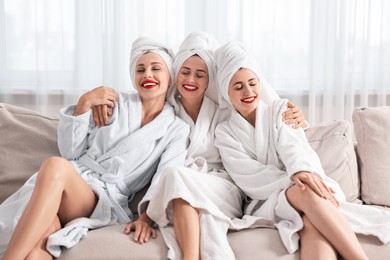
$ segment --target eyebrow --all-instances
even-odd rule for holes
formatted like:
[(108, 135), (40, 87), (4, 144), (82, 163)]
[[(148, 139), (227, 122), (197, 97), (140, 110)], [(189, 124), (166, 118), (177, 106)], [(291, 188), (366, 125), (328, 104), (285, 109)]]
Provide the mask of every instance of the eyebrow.
[[(195, 71), (200, 72), (206, 73), (206, 71), (201, 69), (199, 69)], [(188, 67), (183, 66), (182, 69), (185, 69), (192, 70)]]
[[(238, 81), (234, 83), (233, 86), (239, 84), (243, 84), (243, 81)], [(257, 78), (252, 78), (247, 81), (249, 82), (253, 80), (257, 80)]]
[[(151, 65), (157, 65), (155, 64), (159, 65), (162, 65), (162, 63), (157, 61), (156, 62), (152, 62)], [(137, 67), (140, 66), (146, 66), (142, 63), (141, 63), (137, 65)]]

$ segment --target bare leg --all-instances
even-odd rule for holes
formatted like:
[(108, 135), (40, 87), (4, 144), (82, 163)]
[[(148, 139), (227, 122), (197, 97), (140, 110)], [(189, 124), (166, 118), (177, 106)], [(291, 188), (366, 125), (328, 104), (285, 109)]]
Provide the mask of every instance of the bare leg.
[(192, 207), (185, 201), (181, 199), (176, 199), (172, 201), (173, 207), (173, 222), (175, 234), (183, 254), (183, 260), (195, 259), (198, 260), (200, 257), (200, 229), (199, 216), (197, 210)]
[(337, 260), (337, 253), (333, 247), (326, 239), (313, 225), (307, 217), (304, 214), (302, 217), (304, 225), (303, 229), (299, 232), (300, 236), (301, 246), (300, 253), (302, 260), (318, 259), (316, 260), (330, 260), (334, 259)]
[(61, 224), (57, 215), (52, 223), (52, 224), (35, 246), (29, 254), (26, 259), (27, 260), (52, 260), (53, 256), (46, 250), (46, 244), (49, 236), (53, 233), (61, 229)]
[(52, 224), (57, 214), (62, 225), (73, 219), (80, 217), (86, 217), (90, 216), (97, 202), (96, 195), (92, 190), (74, 169), (70, 162), (60, 157), (52, 157), (45, 161), (41, 166), (32, 195), (16, 227), (4, 256), (3, 260), (14, 259), (25, 259), (39, 242)]
[(287, 190), (286, 195), (291, 205), (299, 212), (303, 212), (313, 225), (338, 252), (342, 256), (346, 259), (368, 259), (368, 258), (359, 243), (355, 234), (347, 221), (342, 215), (340, 211), (328, 200), (321, 198), (309, 187), (306, 185), (306, 190), (302, 190), (297, 186), (295, 185)]

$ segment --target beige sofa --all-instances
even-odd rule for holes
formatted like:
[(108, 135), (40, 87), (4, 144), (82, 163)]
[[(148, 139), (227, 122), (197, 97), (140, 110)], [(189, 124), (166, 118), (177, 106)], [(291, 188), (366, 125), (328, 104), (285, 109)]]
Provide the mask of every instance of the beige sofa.
[[(338, 181), (350, 202), (373, 204), (383, 207), (390, 206), (390, 163), (388, 155), (390, 143), (390, 134), (385, 131), (390, 131), (390, 107), (359, 109), (355, 111), (353, 119), (358, 145), (354, 146), (353, 131), (348, 121), (334, 121), (311, 127), (306, 132), (309, 142), (317, 152), (328, 175)], [(29, 176), (37, 170), (41, 162), (47, 157), (59, 154), (56, 142), (56, 128), (58, 120), (27, 109), (0, 103), (0, 203), (21, 186)], [(123, 235), (123, 226), (111, 226), (91, 231), (76, 247), (69, 249), (65, 249), (59, 259), (166, 259), (167, 249), (159, 231), (157, 238), (145, 244), (141, 245), (132, 241), (132, 236)], [(299, 259), (299, 252), (288, 254), (282, 243), (277, 231), (273, 229), (261, 228), (228, 232), (228, 238), (237, 259)], [(370, 259), (390, 259), (390, 243), (383, 246), (377, 238), (363, 235), (358, 235), (359, 240)], [(130, 205), (132, 209), (136, 209), (136, 203), (134, 200)], [(138, 201), (143, 194), (138, 194)], [(358, 172), (358, 160), (360, 169)]]

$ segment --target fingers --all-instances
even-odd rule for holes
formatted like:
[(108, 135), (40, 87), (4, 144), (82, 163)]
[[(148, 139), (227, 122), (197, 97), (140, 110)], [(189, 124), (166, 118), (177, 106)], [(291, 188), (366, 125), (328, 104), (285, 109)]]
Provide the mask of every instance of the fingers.
[(337, 207), (339, 207), (340, 203), (334, 195), (335, 191), (324, 182), (321, 178), (321, 177), (315, 174), (312, 174), (308, 172), (297, 172), (293, 177), (294, 182), (303, 190), (304, 190), (301, 186), (301, 185), (305, 186), (305, 184), (307, 185), (320, 197), (330, 201), (332, 203)]
[(302, 190), (306, 189), (305, 188), (305, 186), (303, 182), (301, 182), (301, 181), (297, 175), (295, 176), (294, 177), (294, 183)]
[(101, 127), (100, 123), (99, 114), (97, 110), (97, 107), (92, 107), (93, 119), (94, 122), (97, 127)]
[(100, 128), (100, 127), (105, 126), (107, 125), (109, 120), (109, 116), (111, 116), (112, 112), (110, 108), (106, 105), (101, 105), (97, 106), (93, 106), (92, 108), (93, 116), (93, 120), (96, 126)]
[(287, 104), (288, 108), (294, 108), (295, 106), (296, 105), (292, 102), (290, 101), (289, 100)]
[(335, 197), (332, 193), (329, 198), (329, 199), (336, 207), (340, 207), (340, 203)]
[(301, 108), (297, 106), (290, 101), (288, 103), (288, 108), (282, 115), (283, 122), (284, 122), (289, 125), (293, 125), (293, 128), (299, 128), (304, 126), (304, 121), (305, 121), (303, 112), (302, 112)]
[(130, 223), (126, 225), (124, 229), (124, 233), (126, 234), (130, 234), (131, 231), (133, 227), (133, 223)]
[(108, 121), (108, 107), (107, 105), (103, 105), (102, 107), (101, 105), (102, 118), (104, 125), (107, 125)]
[(149, 239), (152, 234), (153, 231), (155, 231), (154, 229), (147, 225), (143, 225), (142, 228), (140, 235), (138, 240), (140, 244), (148, 242)]
[(155, 238), (157, 237), (156, 230), (148, 225), (147, 223), (140, 221), (137, 221), (130, 223), (125, 226), (124, 231), (125, 234), (130, 234), (132, 230), (135, 230), (133, 240), (141, 244), (146, 243), (149, 241), (150, 237)]
[[(299, 172), (295, 174), (293, 179), (295, 183), (301, 187), (301, 185), (306, 186), (303, 184), (307, 184), (315, 193), (317, 193), (320, 197), (325, 198), (325, 197), (322, 185), (320, 181), (321, 179), (316, 175), (312, 174), (308, 172)], [(304, 189), (302, 188), (301, 188), (302, 190)]]
[(116, 91), (112, 88), (110, 88), (105, 86), (101, 86), (99, 87), (94, 89), (90, 91), (85, 94), (85, 98), (87, 98), (92, 106), (103, 105), (107, 105), (110, 107), (114, 107), (117, 97)]

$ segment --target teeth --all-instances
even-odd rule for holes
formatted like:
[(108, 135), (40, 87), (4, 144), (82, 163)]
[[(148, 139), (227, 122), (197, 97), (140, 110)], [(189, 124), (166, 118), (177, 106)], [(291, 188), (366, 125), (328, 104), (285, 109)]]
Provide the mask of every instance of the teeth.
[(184, 88), (191, 90), (194, 90), (198, 88), (194, 86), (184, 85), (183, 84)]
[(252, 97), (247, 98), (243, 99), (244, 102), (250, 102), (254, 100), (256, 98)]
[(157, 84), (154, 83), (145, 83), (144, 86), (153, 86)]

